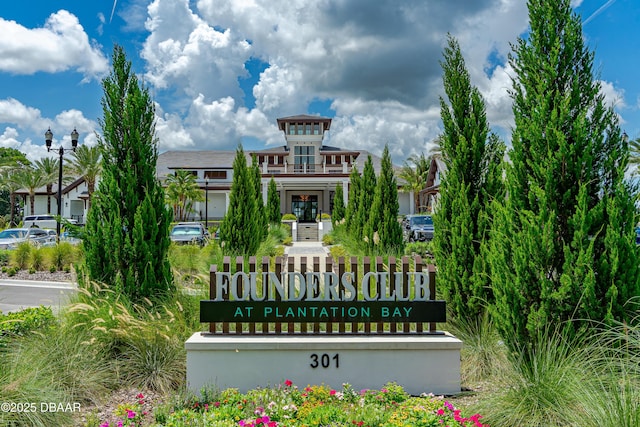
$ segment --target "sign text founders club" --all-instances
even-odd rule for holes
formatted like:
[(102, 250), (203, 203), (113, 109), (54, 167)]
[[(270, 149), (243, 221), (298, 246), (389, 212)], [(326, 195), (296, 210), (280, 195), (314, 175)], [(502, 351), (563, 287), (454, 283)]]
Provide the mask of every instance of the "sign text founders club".
[(273, 272), (240, 272), (233, 273), (225, 272), (215, 272), (215, 293), (212, 300), (201, 301), (200, 314), (201, 322), (389, 322), (446, 322), (444, 301), (430, 300), (429, 275), (425, 272), (369, 272), (363, 275), (360, 287), (355, 282), (355, 273), (346, 271), (340, 276), (333, 272), (282, 272), (279, 276)]

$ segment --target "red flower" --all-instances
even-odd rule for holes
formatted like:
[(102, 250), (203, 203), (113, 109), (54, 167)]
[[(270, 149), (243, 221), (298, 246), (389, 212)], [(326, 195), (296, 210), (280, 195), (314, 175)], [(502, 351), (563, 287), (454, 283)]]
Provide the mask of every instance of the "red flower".
[(290, 387), (294, 384), (293, 383), (291, 380), (287, 379), (288, 380), (285, 380), (284, 384), (286, 385), (284, 386)]

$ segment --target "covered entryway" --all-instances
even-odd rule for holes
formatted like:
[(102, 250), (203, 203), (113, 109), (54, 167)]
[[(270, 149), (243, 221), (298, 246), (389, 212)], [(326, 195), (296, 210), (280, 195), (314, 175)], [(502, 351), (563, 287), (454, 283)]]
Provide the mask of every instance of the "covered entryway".
[(298, 222), (315, 222), (318, 211), (318, 195), (292, 195), (292, 208), (291, 212), (297, 217)]

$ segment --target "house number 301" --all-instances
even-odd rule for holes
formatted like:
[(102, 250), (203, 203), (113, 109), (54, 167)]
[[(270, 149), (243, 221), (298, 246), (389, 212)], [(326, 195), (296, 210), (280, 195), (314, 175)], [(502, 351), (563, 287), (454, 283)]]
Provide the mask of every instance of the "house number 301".
[(331, 356), (325, 353), (320, 355), (315, 353), (310, 355), (311, 362), (310, 365), (313, 369), (320, 367), (325, 368), (329, 368), (333, 364), (335, 364), (335, 368), (339, 368), (339, 354), (336, 353), (335, 355)]

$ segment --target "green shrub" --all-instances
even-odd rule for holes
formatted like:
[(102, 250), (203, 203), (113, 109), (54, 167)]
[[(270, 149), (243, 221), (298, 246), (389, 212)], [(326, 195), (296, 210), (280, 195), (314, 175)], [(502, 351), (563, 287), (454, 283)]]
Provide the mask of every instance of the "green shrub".
[(322, 238), (322, 243), (327, 246), (335, 244), (333, 235), (330, 233), (326, 233), (328, 234), (324, 234)]
[(50, 307), (39, 306), (27, 308), (20, 311), (4, 314), (0, 313), (0, 337), (13, 337), (24, 336), (33, 331), (42, 330), (48, 328), (54, 324), (56, 320)]
[(432, 254), (432, 242), (412, 242), (406, 244), (404, 251), (405, 255), (411, 255), (416, 254), (425, 257), (430, 257)]
[(183, 385), (186, 374), (186, 355), (184, 349), (184, 341), (175, 336), (171, 337), (163, 333), (162, 329), (150, 328), (145, 328), (144, 333), (128, 339), (122, 348), (120, 355), (120, 371), (124, 378), (126, 383), (132, 386), (143, 389), (150, 389), (164, 393), (177, 389)]
[(49, 265), (54, 266), (58, 271), (62, 271), (66, 267), (78, 260), (78, 249), (68, 242), (60, 242), (54, 246), (44, 248), (49, 259)]
[(550, 331), (540, 331), (535, 346), (523, 344), (518, 352), (509, 354), (508, 361), (496, 375), (499, 391), (491, 394), (480, 405), (480, 410), (485, 412), (486, 417), (483, 421), (493, 426), (562, 426), (586, 424), (572, 424), (576, 417), (589, 417), (590, 409), (586, 407), (583, 397), (585, 389), (593, 375), (593, 368), (590, 364), (590, 355), (584, 343), (576, 339), (570, 340), (555, 329)]
[(291, 246), (293, 242), (293, 241), (292, 237), (288, 236), (290, 237), (285, 238), (282, 243), (287, 246)]
[(288, 227), (284, 224), (271, 224), (269, 234), (275, 238), (278, 243), (282, 243), (285, 239), (291, 235), (290, 227)]
[(26, 269), (29, 263), (31, 257), (31, 253), (34, 248), (29, 242), (23, 242), (18, 244), (15, 250), (13, 250), (11, 256), (13, 264), (18, 267), (19, 270)]
[(282, 215), (282, 220), (285, 221), (289, 221), (293, 220), (293, 221), (297, 220), (297, 217), (293, 214), (289, 213)]
[(36, 270), (34, 271), (39, 271), (43, 269), (45, 260), (45, 256), (44, 251), (40, 248), (34, 248), (31, 252), (31, 269)]
[(11, 251), (7, 250), (0, 250), (0, 266), (4, 267), (8, 265), (10, 260), (10, 255)]

